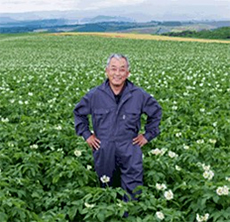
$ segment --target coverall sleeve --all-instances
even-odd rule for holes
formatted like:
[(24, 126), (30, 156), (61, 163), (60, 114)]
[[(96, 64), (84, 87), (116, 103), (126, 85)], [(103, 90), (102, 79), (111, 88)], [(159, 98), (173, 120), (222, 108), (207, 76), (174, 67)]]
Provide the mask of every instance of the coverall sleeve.
[(144, 112), (147, 116), (147, 120), (145, 126), (145, 131), (144, 136), (148, 141), (148, 142), (152, 140), (154, 138), (160, 133), (159, 126), (161, 119), (162, 114), (162, 110), (160, 106), (156, 100), (150, 95), (146, 93), (145, 96), (145, 101), (143, 107), (143, 114)]
[(74, 114), (74, 124), (77, 135), (82, 136), (86, 141), (92, 134), (89, 128), (89, 124), (88, 115), (91, 114), (90, 101), (90, 93), (87, 93), (80, 101), (76, 106), (73, 112)]

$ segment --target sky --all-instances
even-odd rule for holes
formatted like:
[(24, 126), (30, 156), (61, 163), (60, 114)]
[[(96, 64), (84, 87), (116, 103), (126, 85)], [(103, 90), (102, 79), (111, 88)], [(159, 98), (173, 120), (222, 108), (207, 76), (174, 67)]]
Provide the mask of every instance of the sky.
[(210, 17), (225, 18), (230, 19), (230, 0), (62, 0), (64, 1), (56, 0), (0, 0), (0, 13), (18, 13), (36, 11), (52, 11), (57, 10), (62, 11), (71, 10), (88, 11), (92, 11), (106, 9), (108, 13), (110, 9), (113, 13), (113, 17), (116, 13), (116, 8), (118, 15), (121, 11), (126, 12), (140, 12), (144, 14), (155, 15), (157, 16), (162, 15), (166, 16), (168, 14), (180, 14), (181, 16), (186, 15), (192, 18), (198, 17), (203, 18)]

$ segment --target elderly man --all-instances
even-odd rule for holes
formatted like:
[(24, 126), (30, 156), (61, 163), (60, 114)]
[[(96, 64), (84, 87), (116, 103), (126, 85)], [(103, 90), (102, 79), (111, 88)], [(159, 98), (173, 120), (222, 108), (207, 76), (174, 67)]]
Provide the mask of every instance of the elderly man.
[[(115, 181), (114, 176), (118, 168), (120, 171), (121, 187), (129, 193), (134, 200), (136, 195), (133, 191), (138, 185), (143, 185), (143, 175), (142, 154), (141, 147), (154, 138), (159, 134), (159, 126), (161, 118), (161, 108), (155, 99), (141, 88), (135, 86), (132, 82), (127, 79), (129, 75), (129, 63), (128, 58), (120, 54), (114, 54), (109, 57), (106, 68), (107, 78), (105, 82), (89, 91), (76, 106), (74, 110), (75, 124), (76, 133), (84, 138), (93, 151), (94, 165), (99, 178), (105, 176), (110, 179), (107, 185), (113, 185)], [(141, 114), (147, 114), (147, 121), (145, 125), (145, 134), (138, 134), (141, 126)], [(88, 117), (89, 113), (92, 117), (93, 129), (94, 133), (90, 132)], [(127, 195), (124, 201), (128, 201)]]

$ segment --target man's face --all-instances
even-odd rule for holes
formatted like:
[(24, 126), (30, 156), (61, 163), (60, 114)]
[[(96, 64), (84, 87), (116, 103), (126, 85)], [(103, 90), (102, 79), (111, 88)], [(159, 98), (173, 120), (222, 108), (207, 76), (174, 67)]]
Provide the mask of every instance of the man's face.
[(106, 69), (106, 73), (108, 77), (109, 81), (111, 85), (116, 87), (123, 86), (123, 85), (125, 81), (129, 75), (129, 73), (127, 63), (125, 59), (123, 58), (120, 59), (112, 58), (110, 62), (108, 67)]

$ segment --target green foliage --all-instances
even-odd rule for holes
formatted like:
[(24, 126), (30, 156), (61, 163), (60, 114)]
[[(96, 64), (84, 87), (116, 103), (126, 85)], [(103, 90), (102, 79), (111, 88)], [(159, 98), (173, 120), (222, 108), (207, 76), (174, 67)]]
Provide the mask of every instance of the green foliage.
[[(198, 216), (210, 215), (208, 221), (230, 221), (230, 201), (228, 191), (230, 187), (230, 153), (230, 125), (229, 118), (230, 114), (229, 44), (154, 41), (106, 38), (87, 36), (5, 35), (0, 37), (0, 93), (0, 217), (2, 222), (33, 221), (43, 222), (64, 221), (96, 221), (142, 221), (149, 222), (160, 221), (159, 212), (163, 213), (162, 221), (176, 221), (195, 222)], [(126, 193), (120, 188), (111, 188), (101, 189), (93, 166), (92, 152), (81, 138), (75, 136), (72, 111), (75, 105), (89, 89), (101, 83), (105, 78), (104, 74), (107, 57), (114, 52), (127, 54), (131, 64), (131, 80), (153, 95), (159, 102), (163, 109), (163, 117), (161, 125), (161, 135), (143, 148), (144, 159), (144, 186), (137, 188), (142, 190), (138, 201), (123, 202), (120, 198)], [(126, 211), (130, 214), (128, 218), (122, 217)], [(143, 116), (142, 123), (147, 119)]]
[(162, 34), (162, 35), (171, 36), (189, 37), (199, 38), (208, 39), (230, 39), (230, 27), (223, 27), (212, 30), (209, 30), (195, 31), (188, 30), (180, 32), (171, 32)]

